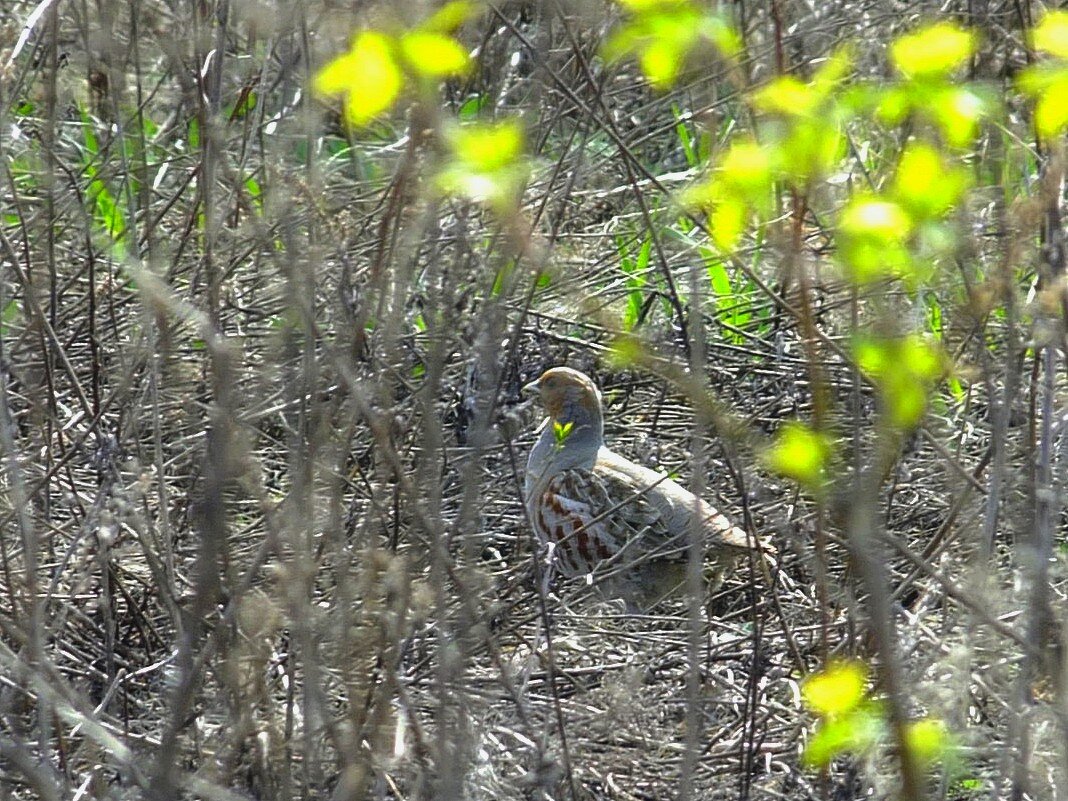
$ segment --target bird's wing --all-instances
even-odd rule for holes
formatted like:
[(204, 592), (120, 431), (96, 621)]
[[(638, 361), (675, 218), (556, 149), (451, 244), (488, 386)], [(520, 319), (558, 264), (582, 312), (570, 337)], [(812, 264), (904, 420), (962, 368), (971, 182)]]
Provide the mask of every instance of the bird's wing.
[(562, 566), (574, 573), (586, 572), (589, 568), (573, 569), (584, 563), (607, 568), (628, 566), (639, 560), (654, 559), (685, 559), (686, 530), (675, 527), (668, 510), (656, 503), (649, 495), (618, 475), (596, 469), (574, 469), (562, 471), (547, 484), (541, 505), (549, 519), (544, 526), (551, 540), (559, 543)]
[(768, 550), (766, 543), (753, 543), (744, 530), (733, 525), (728, 518), (666, 476), (630, 461), (607, 449), (600, 449), (594, 470), (606, 484), (618, 485), (617, 496), (626, 493), (658, 511), (664, 527), (679, 537), (685, 538), (695, 513), (701, 516), (706, 546), (710, 548), (747, 549), (755, 546)]

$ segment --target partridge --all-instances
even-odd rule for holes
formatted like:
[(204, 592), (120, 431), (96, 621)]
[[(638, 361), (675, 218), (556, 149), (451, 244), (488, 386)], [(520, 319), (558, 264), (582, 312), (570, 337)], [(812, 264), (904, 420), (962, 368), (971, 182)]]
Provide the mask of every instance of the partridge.
[(537, 391), (549, 418), (528, 458), (525, 477), (525, 493), (529, 517), (537, 538), (547, 548), (550, 569), (566, 577), (589, 576), (603, 596), (623, 599), (631, 610), (648, 609), (685, 585), (688, 539), (695, 515), (699, 517), (707, 565), (716, 583), (737, 558), (753, 548), (771, 553), (772, 547), (747, 535), (714, 508), (664, 475), (633, 462), (605, 447), (603, 440), (603, 412), (600, 392), (588, 376), (571, 368), (556, 366), (523, 389)]

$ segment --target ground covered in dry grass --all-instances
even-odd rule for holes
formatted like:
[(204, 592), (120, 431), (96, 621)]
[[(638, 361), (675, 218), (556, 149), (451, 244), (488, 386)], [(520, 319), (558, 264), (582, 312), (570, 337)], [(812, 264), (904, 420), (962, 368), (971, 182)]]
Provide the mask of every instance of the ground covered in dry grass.
[[(31, 3), (14, 0), (0, 9), (0, 269), (0, 796), (5, 798), (776, 799), (896, 797), (901, 784), (892, 741), (814, 771), (801, 758), (816, 720), (801, 704), (801, 680), (836, 656), (880, 666), (888, 653), (911, 715), (941, 718), (958, 749), (923, 778), (932, 798), (1063, 796), (1066, 705), (1059, 658), (1066, 580), (1061, 547), (1038, 566), (1030, 542), (1040, 507), (1062, 532), (1061, 371), (1049, 378), (1033, 348), (1033, 257), (1014, 258), (1001, 186), (979, 182), (961, 215), (960, 273), (914, 294), (891, 283), (861, 297), (836, 273), (822, 220), (805, 216), (798, 241), (774, 226), (745, 240), (735, 259), (712, 264), (703, 231), (682, 223), (671, 194), (700, 171), (687, 152), (704, 130), (718, 143), (749, 120), (722, 68), (711, 61), (670, 94), (651, 93), (632, 64), (605, 65), (596, 51), (620, 10), (603, 3), (507, 3), (489, 8), (461, 31), (478, 68), (443, 87), (441, 113), (522, 114), (535, 167), (516, 220), (429, 192), (435, 140), (400, 110), (358, 134), (344, 133), (334, 109), (307, 94), (308, 75), (345, 45), (355, 27), (384, 19), (382, 4), (254, 2), (52, 4), (37, 18)], [(608, 443), (634, 460), (700, 484), (713, 504), (779, 549), (774, 571), (743, 563), (714, 596), (630, 616), (576, 579), (539, 592), (537, 553), (521, 504), (522, 471), (540, 413), (519, 387), (558, 363), (595, 375), (605, 395)], [(879, 402), (842, 351), (856, 330), (928, 317), (931, 307), (965, 392), (937, 391), (922, 425), (900, 442), (869, 498), (875, 521), (863, 543), (879, 573), (892, 642), (876, 632), (854, 540), (857, 476), (877, 462)], [(803, 76), (841, 40), (857, 40), (862, 77), (881, 76), (885, 43), (927, 11), (871, 0), (809, 4), (790, 1), (734, 4), (746, 45), (746, 84), (757, 85), (783, 65)], [(760, 454), (784, 421), (811, 417), (819, 406), (841, 442), (836, 491), (818, 500), (767, 470)], [(1018, 13), (1006, 3), (973, 18), (963, 3), (946, 8), (989, 34), (975, 71), (996, 91), (1022, 57)], [(1017, 117), (983, 133), (982, 159), (1007, 136), (1028, 137)], [(1019, 282), (996, 314), (973, 303), (998, 292), (1004, 263)], [(623, 365), (610, 353), (624, 327), (642, 343), (642, 357)], [(826, 193), (862, 177), (868, 161), (853, 149)], [(709, 280), (716, 265), (729, 277), (732, 308)], [(874, 153), (894, 138), (854, 131)], [(1055, 471), (1054, 494), (1042, 491), (1042, 464)]]

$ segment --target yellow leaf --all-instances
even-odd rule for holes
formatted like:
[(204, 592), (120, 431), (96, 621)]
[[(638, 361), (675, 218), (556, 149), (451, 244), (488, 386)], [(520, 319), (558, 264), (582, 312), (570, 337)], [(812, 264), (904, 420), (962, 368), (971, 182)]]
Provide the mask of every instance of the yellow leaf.
[(455, 40), (442, 34), (417, 30), (404, 35), (400, 41), (400, 49), (406, 63), (418, 74), (426, 77), (437, 78), (459, 75), (465, 72), (469, 64), (469, 56), (465, 49)]
[(675, 80), (681, 68), (684, 54), (676, 42), (664, 40), (654, 40), (647, 43), (639, 54), (639, 65), (644, 75), (655, 88), (660, 89), (669, 88)]
[(428, 32), (451, 33), (480, 11), (480, 4), (466, 0), (454, 0), (446, 3), (419, 26), (419, 30)]
[(827, 717), (836, 717), (849, 712), (858, 706), (865, 696), (868, 671), (866, 664), (856, 660), (833, 662), (820, 672), (812, 675), (805, 680), (801, 687), (802, 697), (809, 708), (818, 714)]
[(1059, 134), (1068, 127), (1068, 76), (1055, 82), (1040, 95), (1035, 105), (1035, 124), (1038, 131), (1043, 137), (1050, 138)]
[(965, 88), (957, 87), (947, 87), (932, 98), (931, 106), (936, 120), (949, 143), (958, 147), (967, 146), (975, 137), (978, 130), (978, 123), (984, 112), (984, 104), (979, 96)]
[(720, 166), (720, 177), (730, 188), (750, 202), (757, 203), (765, 197), (772, 184), (772, 161), (770, 151), (753, 141), (737, 141), (732, 144), (723, 157)]
[(853, 48), (847, 45), (839, 47), (819, 68), (813, 77), (811, 85), (821, 98), (828, 96), (849, 74), (852, 68), (854, 56)]
[(333, 60), (317, 73), (313, 82), (314, 91), (322, 95), (343, 95), (346, 118), (354, 125), (363, 125), (389, 108), (400, 93), (403, 83), (402, 73), (393, 56), (393, 41), (384, 34), (374, 31), (364, 31), (357, 35), (350, 50)]
[(706, 14), (701, 17), (700, 32), (702, 36), (713, 44), (718, 50), (721, 56), (728, 59), (732, 59), (738, 56), (742, 51), (743, 43), (741, 38), (733, 26), (722, 17), (712, 14)]
[(1054, 10), (1045, 14), (1032, 33), (1032, 46), (1037, 50), (1045, 51), (1058, 58), (1068, 59), (1068, 11), (1060, 10)]
[(944, 375), (946, 367), (945, 357), (939, 345), (921, 334), (913, 334), (906, 337), (884, 340), (862, 337), (855, 340), (853, 352), (858, 367), (872, 378), (880, 391), (889, 422), (895, 427), (907, 430), (919, 423), (926, 410), (929, 395), (933, 387)]
[(824, 435), (816, 432), (804, 425), (796, 422), (786, 424), (779, 430), (774, 444), (765, 457), (768, 465), (771, 469), (810, 488), (819, 489), (824, 480), (826, 463), (831, 451), (829, 439)]
[(892, 187), (893, 196), (917, 218), (929, 218), (938, 217), (949, 211), (962, 195), (967, 179), (963, 171), (947, 165), (939, 152), (932, 146), (918, 141), (908, 145), (900, 160)]
[(624, 334), (617, 337), (612, 343), (608, 355), (612, 363), (620, 367), (630, 367), (643, 362), (645, 357), (644, 346), (639, 338), (631, 334)]
[(513, 163), (522, 152), (524, 138), (521, 126), (516, 120), (507, 120), (493, 124), (481, 124), (460, 126), (454, 129), (450, 137), (450, 144), (457, 160), (467, 166), (483, 172), (489, 172)]
[(886, 371), (891, 360), (889, 352), (885, 343), (866, 337), (860, 337), (854, 342), (853, 355), (858, 367), (864, 372), (873, 377), (878, 377)]
[(895, 203), (871, 199), (852, 203), (843, 214), (839, 224), (840, 228), (852, 233), (869, 235), (888, 241), (907, 235), (911, 222), (907, 214)]
[(951, 22), (938, 22), (921, 28), (914, 32), (898, 38), (891, 46), (891, 57), (898, 70), (907, 78), (920, 78), (946, 76), (962, 65), (970, 58), (976, 47), (976, 35)]
[(943, 722), (935, 718), (924, 718), (908, 724), (905, 734), (907, 746), (914, 756), (922, 765), (927, 766), (941, 759), (951, 744), (951, 740)]
[(494, 124), (476, 124), (456, 127), (446, 135), (453, 156), (436, 177), (438, 187), (447, 194), (461, 196), (473, 201), (488, 204), (501, 213), (506, 213), (513, 208), (520, 198), (529, 174), (529, 166), (521, 157), (523, 150), (523, 133), (520, 124), (513, 119)]
[(788, 75), (777, 78), (757, 91), (753, 97), (753, 103), (755, 108), (788, 116), (804, 116), (812, 113), (819, 99), (817, 94), (806, 84), (797, 78)]
[(802, 755), (803, 763), (810, 767), (823, 767), (836, 757), (847, 754), (867, 753), (886, 737), (885, 718), (878, 705), (871, 703), (864, 703), (845, 715), (823, 720), (809, 740)]
[(856, 280), (862, 282), (906, 271), (910, 265), (910, 259), (906, 244), (913, 227), (912, 217), (896, 202), (872, 198), (861, 198), (853, 201), (840, 215), (837, 234), (838, 254)]
[(632, 13), (645, 13), (656, 10), (667, 9), (680, 6), (686, 6), (690, 5), (690, 0), (618, 0), (620, 6)]
[(746, 204), (737, 198), (727, 197), (715, 204), (709, 215), (709, 225), (712, 238), (716, 245), (723, 250), (728, 251), (734, 248), (745, 229), (747, 220), (748, 212)]
[(944, 362), (940, 351), (937, 345), (918, 333), (905, 337), (899, 346), (899, 361), (906, 366), (907, 371), (924, 382), (931, 383), (940, 378), (944, 372)]

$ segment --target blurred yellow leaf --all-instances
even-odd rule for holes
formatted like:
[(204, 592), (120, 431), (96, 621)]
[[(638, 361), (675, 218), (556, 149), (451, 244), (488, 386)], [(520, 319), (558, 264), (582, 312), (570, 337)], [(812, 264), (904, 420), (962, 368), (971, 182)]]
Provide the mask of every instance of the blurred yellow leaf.
[(467, 0), (453, 0), (446, 3), (419, 26), (419, 30), (428, 32), (451, 33), (457, 28), (479, 13), (481, 4)]
[(754, 107), (759, 110), (781, 114), (787, 116), (805, 116), (813, 112), (820, 97), (804, 82), (790, 75), (786, 75), (775, 79), (754, 93), (752, 100)]
[(853, 354), (859, 368), (872, 378), (879, 390), (888, 421), (897, 428), (907, 430), (919, 423), (926, 411), (930, 391), (946, 372), (946, 359), (939, 345), (922, 334), (911, 334), (905, 337), (881, 339), (873, 337), (858, 337), (853, 346)]
[(821, 722), (806, 744), (802, 757), (805, 766), (817, 768), (825, 767), (833, 758), (849, 753), (864, 753), (876, 745), (886, 734), (886, 726), (877, 706), (869, 704), (857, 707), (851, 712), (839, 717), (827, 719)]
[(647, 43), (639, 53), (638, 60), (642, 72), (654, 87), (658, 89), (665, 89), (670, 87), (674, 82), (682, 66), (682, 60), (685, 55), (683, 48), (675, 41), (662, 41), (654, 40)]
[(721, 16), (706, 13), (701, 16), (700, 32), (701, 36), (710, 41), (724, 58), (735, 59), (741, 52), (743, 43), (738, 33), (732, 25)]
[(636, 56), (643, 75), (657, 90), (665, 90), (674, 84), (690, 56), (702, 41), (710, 43), (725, 57), (731, 58), (740, 50), (740, 40), (730, 25), (718, 15), (704, 10), (694, 3), (683, 0), (620, 0), (620, 4), (631, 13), (630, 17), (612, 33), (601, 49), (602, 56), (610, 62), (632, 55)]
[(493, 171), (514, 162), (522, 153), (524, 140), (523, 131), (519, 122), (515, 120), (508, 120), (497, 123), (457, 126), (449, 137), (449, 142), (456, 158), (465, 165), (484, 172)]
[(783, 425), (778, 432), (774, 443), (765, 456), (765, 461), (773, 471), (792, 479), (809, 488), (819, 489), (824, 481), (826, 464), (831, 452), (831, 444), (829, 438), (800, 423), (792, 422)]
[(914, 334), (904, 338), (898, 345), (898, 357), (909, 373), (926, 382), (932, 382), (940, 378), (944, 372), (944, 362), (941, 352), (936, 343), (930, 341), (922, 335)]
[(451, 151), (451, 158), (437, 175), (436, 184), (447, 194), (461, 196), (473, 201), (487, 203), (501, 213), (507, 213), (519, 200), (529, 174), (529, 166), (523, 158), (524, 137), (521, 125), (516, 119), (497, 123), (457, 126), (447, 133), (446, 138)]
[(918, 219), (938, 217), (950, 210), (960, 199), (967, 183), (967, 176), (963, 170), (947, 165), (941, 154), (933, 146), (920, 142), (912, 142), (907, 147), (901, 158), (892, 184), (891, 191), (896, 200)]
[(885, 343), (868, 337), (860, 337), (855, 341), (853, 349), (854, 359), (861, 370), (871, 376), (878, 377), (884, 373), (891, 361), (891, 355)]
[(951, 22), (939, 22), (925, 26), (914, 32), (900, 37), (891, 45), (891, 58), (899, 72), (909, 78), (945, 77), (963, 64), (970, 58), (976, 47), (976, 35)]
[(322, 68), (315, 76), (313, 86), (317, 93), (330, 96), (343, 95), (346, 119), (352, 124), (358, 126), (365, 124), (387, 110), (396, 100), (403, 86), (403, 77), (394, 57), (392, 40), (384, 34), (374, 31), (363, 31), (357, 35), (349, 51), (339, 56)]
[(403, 35), (400, 40), (400, 48), (405, 61), (415, 73), (426, 77), (437, 78), (459, 75), (466, 71), (469, 64), (469, 56), (465, 49), (455, 40), (448, 36), (439, 33), (418, 30)]
[(681, 6), (687, 6), (691, 5), (691, 0), (618, 0), (618, 4), (632, 13), (643, 13), (655, 10), (666, 9)]
[(981, 97), (968, 89), (961, 87), (947, 87), (933, 96), (928, 107), (943, 134), (951, 145), (961, 147), (968, 145), (978, 133), (978, 124), (985, 111), (985, 105)]
[(857, 198), (840, 214), (837, 235), (838, 254), (855, 280), (862, 282), (907, 272), (910, 265), (910, 258), (906, 245), (913, 227), (913, 220), (910, 214), (895, 202), (873, 198)]
[(1038, 131), (1043, 137), (1050, 138), (1059, 134), (1068, 127), (1068, 74), (1052, 84), (1038, 99), (1035, 108), (1035, 124)]
[(1053, 10), (1046, 13), (1033, 30), (1031, 38), (1032, 46), (1037, 50), (1044, 51), (1058, 58), (1068, 59), (1068, 11), (1062, 10)]
[(823, 670), (808, 677), (803, 683), (801, 689), (803, 699), (807, 707), (818, 714), (827, 717), (840, 716), (856, 708), (865, 696), (868, 677), (868, 667), (857, 659), (831, 663)]
[(641, 339), (632, 334), (621, 334), (614, 339), (608, 353), (608, 357), (611, 363), (621, 368), (631, 367), (644, 363), (646, 356), (645, 347)]
[(813, 76), (811, 83), (812, 87), (823, 100), (848, 77), (853, 67), (854, 53), (852, 46), (846, 45), (838, 48), (819, 68)]
[(709, 214), (709, 227), (712, 238), (716, 245), (723, 250), (732, 250), (737, 244), (746, 226), (748, 211), (746, 204), (740, 199), (730, 196), (726, 196), (713, 206)]
[(952, 744), (951, 739), (943, 722), (935, 718), (924, 718), (908, 724), (905, 735), (907, 746), (915, 758), (924, 766), (928, 766), (942, 759)]
[(735, 141), (723, 155), (719, 168), (719, 178), (737, 194), (758, 207), (765, 200), (773, 182), (772, 157), (768, 149), (753, 141)]

